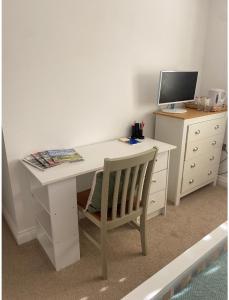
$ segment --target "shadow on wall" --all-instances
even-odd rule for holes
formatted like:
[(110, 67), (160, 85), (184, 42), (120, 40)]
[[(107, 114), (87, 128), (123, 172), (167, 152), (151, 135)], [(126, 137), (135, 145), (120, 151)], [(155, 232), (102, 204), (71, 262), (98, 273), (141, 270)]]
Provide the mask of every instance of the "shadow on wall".
[(159, 71), (154, 73), (150, 73), (138, 74), (134, 79), (134, 97), (136, 106), (144, 106), (148, 105), (152, 106), (155, 110), (157, 107), (157, 100), (158, 90), (159, 78), (160, 72)]
[(144, 133), (145, 136), (153, 138), (154, 136), (155, 117), (153, 114), (153, 112), (158, 110), (157, 102), (158, 88), (160, 72), (151, 73), (150, 72), (137, 74), (134, 78), (133, 84), (134, 96), (134, 103), (138, 113), (138, 118), (140, 118), (140, 122), (143, 119), (145, 124)]

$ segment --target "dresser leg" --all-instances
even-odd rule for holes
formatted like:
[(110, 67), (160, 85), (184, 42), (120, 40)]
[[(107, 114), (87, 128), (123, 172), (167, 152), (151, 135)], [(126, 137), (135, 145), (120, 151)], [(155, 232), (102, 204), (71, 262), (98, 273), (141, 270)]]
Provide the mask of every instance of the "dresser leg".
[(217, 179), (215, 179), (212, 183), (213, 186), (216, 186), (217, 182)]

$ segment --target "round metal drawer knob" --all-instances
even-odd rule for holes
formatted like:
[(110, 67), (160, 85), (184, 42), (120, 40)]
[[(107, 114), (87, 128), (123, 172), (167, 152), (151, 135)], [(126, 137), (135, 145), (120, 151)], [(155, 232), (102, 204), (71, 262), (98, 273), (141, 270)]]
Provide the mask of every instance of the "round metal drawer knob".
[(192, 168), (193, 168), (197, 165), (194, 163), (193, 163), (189, 166)]
[(219, 127), (219, 125), (217, 125), (213, 128), (218, 129)]
[(198, 151), (198, 147), (194, 147), (193, 150), (194, 152)]
[(198, 135), (200, 134), (200, 130), (198, 129), (199, 130), (195, 131), (195, 134)]
[(192, 179), (190, 181), (189, 179), (189, 184), (191, 184), (195, 181)]
[(214, 160), (214, 156), (213, 155), (210, 159), (210, 161), (213, 161)]
[(213, 140), (212, 145), (216, 145), (216, 141), (214, 141)]
[(212, 171), (210, 171), (209, 170), (208, 175), (211, 175), (212, 173)]

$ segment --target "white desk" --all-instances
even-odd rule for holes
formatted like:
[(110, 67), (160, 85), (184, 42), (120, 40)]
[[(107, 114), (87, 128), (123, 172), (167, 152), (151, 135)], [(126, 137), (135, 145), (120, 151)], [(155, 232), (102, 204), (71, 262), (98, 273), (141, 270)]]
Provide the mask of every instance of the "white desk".
[[(175, 146), (151, 139), (146, 138), (142, 143), (131, 145), (115, 140), (103, 142), (75, 148), (77, 152), (83, 156), (84, 161), (63, 164), (43, 171), (38, 170), (22, 161), (23, 164), (29, 172), (30, 176), (32, 194), (35, 200), (37, 229), (37, 238), (47, 254), (57, 271), (78, 261), (80, 257), (77, 204), (76, 197), (77, 193), (76, 186), (76, 180), (77, 176), (95, 171), (102, 168), (104, 163), (104, 158), (117, 158), (139, 153), (147, 150), (155, 146), (159, 147), (159, 152), (161, 159), (155, 165), (156, 176), (160, 178), (163, 172), (166, 174), (166, 186), (164, 189), (164, 203), (166, 204), (169, 157), (170, 150), (175, 149)], [(159, 193), (158, 189), (162, 189), (161, 184), (154, 183), (152, 187), (152, 195)], [(166, 172), (161, 171), (165, 164)], [(162, 211), (165, 212), (165, 204)], [(158, 206), (158, 211), (162, 208)], [(166, 158), (166, 166), (164, 161)], [(151, 202), (155, 204), (155, 200)]]

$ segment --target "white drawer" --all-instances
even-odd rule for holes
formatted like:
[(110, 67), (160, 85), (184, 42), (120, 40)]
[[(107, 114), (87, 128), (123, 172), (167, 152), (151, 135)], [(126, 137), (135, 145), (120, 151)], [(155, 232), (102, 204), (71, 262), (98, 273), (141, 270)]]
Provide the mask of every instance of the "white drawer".
[(216, 164), (218, 164), (220, 159), (221, 153), (221, 148), (217, 148), (204, 155), (200, 155), (190, 160), (186, 161), (185, 160), (183, 175), (184, 176), (188, 175), (193, 176), (196, 174), (200, 172), (204, 169), (210, 168)]
[(147, 212), (147, 214), (148, 214), (152, 213), (164, 207), (166, 202), (166, 192), (167, 191), (163, 190), (156, 193), (152, 194), (149, 195), (148, 205)]
[(192, 141), (196, 140), (205, 139), (211, 136), (218, 135), (216, 134), (221, 134), (224, 132), (225, 124), (225, 119), (223, 118), (218, 118), (220, 119), (216, 119), (199, 123), (193, 124), (194, 125), (189, 125), (188, 130), (188, 141)]
[(213, 150), (217, 149), (222, 147), (223, 140), (223, 136), (222, 134), (220, 135), (213, 136), (203, 140), (192, 141), (188, 141), (186, 148), (186, 152), (185, 159), (187, 161), (192, 159), (200, 155), (205, 155)]
[(196, 174), (192, 175), (193, 174), (186, 174), (184, 177), (183, 175), (182, 190), (182, 194), (183, 194), (203, 184), (215, 179), (216, 176), (218, 171), (218, 164), (214, 164), (214, 165), (208, 168), (204, 169)]
[(154, 173), (159, 171), (167, 169), (167, 168), (168, 152), (165, 152), (161, 153), (157, 155), (155, 164), (154, 169)]
[(167, 170), (164, 170), (153, 174), (152, 177), (151, 185), (150, 186), (150, 194), (154, 193), (161, 190), (166, 189)]

